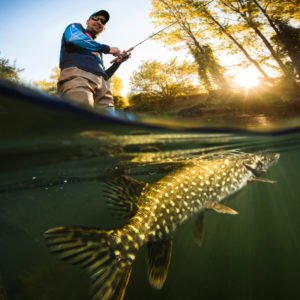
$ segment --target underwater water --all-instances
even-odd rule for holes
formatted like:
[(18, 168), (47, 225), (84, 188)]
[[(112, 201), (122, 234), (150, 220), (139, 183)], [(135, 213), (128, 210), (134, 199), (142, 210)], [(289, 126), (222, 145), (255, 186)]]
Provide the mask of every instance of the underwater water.
[(142, 299), (300, 299), (300, 195), (299, 182), (300, 158), (299, 154), (300, 144), (299, 120), (291, 120), (285, 124), (260, 116), (245, 121), (244, 126), (236, 128), (227, 123), (204, 127), (197, 124), (192, 128), (173, 126), (172, 122), (161, 123), (157, 128), (146, 122), (130, 122), (133, 116), (127, 116), (126, 120), (113, 116), (99, 116), (88, 111), (52, 106), (41, 96), (40, 103), (24, 100), (17, 94), (5, 92), (2, 96), (0, 104), (1, 121), (0, 172), (0, 299), (19, 300), (45, 300), (88, 299), (89, 281), (86, 271), (61, 261), (49, 252), (43, 234), (47, 229), (58, 226), (87, 226), (103, 228), (118, 228), (127, 222), (123, 219), (115, 217), (107, 205), (104, 187), (106, 182), (123, 174), (149, 183), (154, 182), (172, 171), (171, 163), (177, 160), (230, 151), (280, 153), (280, 160), (263, 177), (276, 181), (276, 183), (253, 182), (245, 187), (236, 197), (224, 202), (230, 207), (238, 211), (239, 215), (229, 215), (208, 211), (205, 220), (205, 231), (203, 244), (200, 248), (194, 241), (192, 230), (192, 219), (185, 222), (174, 235), (173, 253), (167, 281), (161, 290), (155, 290), (148, 283), (144, 249), (140, 250), (133, 267), (125, 298), (129, 300)]

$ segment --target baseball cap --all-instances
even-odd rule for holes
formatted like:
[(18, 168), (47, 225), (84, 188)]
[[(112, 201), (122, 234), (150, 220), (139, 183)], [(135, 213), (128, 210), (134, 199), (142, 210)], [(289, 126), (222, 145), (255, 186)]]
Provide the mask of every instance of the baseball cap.
[(109, 13), (105, 10), (100, 10), (92, 14), (89, 18), (90, 19), (95, 16), (99, 16), (100, 15), (104, 17), (105, 17), (107, 23), (109, 21), (110, 17)]

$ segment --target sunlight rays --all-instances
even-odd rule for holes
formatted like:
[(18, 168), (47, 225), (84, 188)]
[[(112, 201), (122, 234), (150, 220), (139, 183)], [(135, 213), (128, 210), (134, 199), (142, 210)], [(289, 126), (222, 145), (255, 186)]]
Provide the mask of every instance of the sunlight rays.
[(257, 87), (260, 83), (260, 78), (259, 74), (256, 69), (250, 68), (246, 68), (248, 69), (244, 69), (237, 73), (233, 80), (236, 85), (243, 88), (247, 90), (253, 88), (253, 87)]

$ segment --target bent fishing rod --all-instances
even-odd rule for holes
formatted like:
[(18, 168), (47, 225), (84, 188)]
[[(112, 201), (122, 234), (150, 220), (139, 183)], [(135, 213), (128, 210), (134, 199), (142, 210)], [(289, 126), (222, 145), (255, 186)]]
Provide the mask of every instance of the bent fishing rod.
[(151, 35), (147, 38), (138, 43), (122, 53), (121, 55), (117, 57), (113, 60), (110, 62), (112, 63), (116, 62), (119, 58), (123, 59), (128, 57), (130, 56), (130, 52), (136, 48), (138, 46), (142, 44), (148, 40), (152, 38), (160, 33), (164, 31), (168, 28), (172, 26), (179, 21), (176, 21), (163, 28), (157, 32)]

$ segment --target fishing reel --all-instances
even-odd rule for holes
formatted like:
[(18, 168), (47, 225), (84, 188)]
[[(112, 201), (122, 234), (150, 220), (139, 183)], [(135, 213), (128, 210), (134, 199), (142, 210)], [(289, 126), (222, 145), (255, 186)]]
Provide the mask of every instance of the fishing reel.
[(134, 49), (132, 48), (131, 48), (127, 50), (122, 52), (121, 55), (120, 55), (110, 62), (113, 63), (121, 63), (125, 61), (131, 57), (131, 51)]

